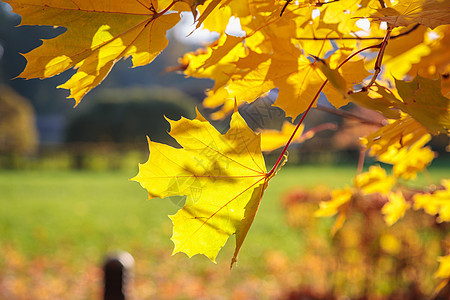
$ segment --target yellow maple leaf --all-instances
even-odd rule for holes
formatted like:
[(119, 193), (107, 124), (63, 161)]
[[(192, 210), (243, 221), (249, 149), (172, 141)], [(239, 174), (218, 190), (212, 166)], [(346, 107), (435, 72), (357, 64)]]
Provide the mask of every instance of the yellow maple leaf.
[(157, 13), (166, 7), (156, 7), (159, 1), (114, 1), (100, 0), (96, 1), (74, 0), (43, 1), (39, 0), (7, 0), (15, 12), (22, 16), (21, 25), (49, 25), (67, 28), (67, 31), (54, 39), (44, 41), (43, 45), (24, 55), (28, 62), (27, 67), (19, 76), (26, 79), (51, 77), (71, 68), (77, 69), (76, 73), (65, 83), (58, 87), (70, 89), (70, 98), (74, 98), (77, 105), (85, 94), (102, 82), (117, 61), (131, 56), (134, 67), (141, 66), (149, 63), (167, 46), (166, 31), (174, 26), (180, 20), (179, 13), (163, 14)]
[(434, 275), (435, 278), (448, 279), (450, 279), (450, 255), (446, 255), (448, 256), (442, 256), (438, 258), (438, 260), (440, 263), (439, 267), (435, 274)]
[(447, 255), (445, 256), (438, 257), (439, 267), (437, 271), (435, 273), (433, 277), (438, 278), (443, 280), (438, 284), (433, 293), (433, 295), (438, 295), (441, 290), (446, 287), (450, 279), (450, 255)]
[(433, 134), (443, 133), (450, 134), (450, 99), (442, 95), (441, 90), (441, 80), (440, 78), (436, 80), (425, 78), (418, 75), (414, 80), (409, 82), (398, 80), (396, 80), (396, 85), (398, 92), (402, 99), (402, 102), (396, 102), (399, 108), (413, 117)]
[(407, 203), (403, 196), (402, 192), (392, 192), (387, 194), (388, 201), (382, 208), (382, 212), (384, 216), (385, 222), (390, 226), (396, 223), (399, 219), (403, 217), (407, 209), (409, 209), (411, 205)]
[[(224, 33), (227, 26), (230, 18), (232, 14), (230, 7), (225, 5), (219, 6), (222, 2), (226, 2), (228, 1), (216, 0), (211, 0), (205, 1), (203, 0), (204, 4), (196, 8), (199, 10), (200, 16), (197, 23), (196, 28), (199, 28), (202, 24), (204, 29), (206, 29), (220, 33)], [(196, 14), (193, 9), (194, 16), (195, 18)], [(198, 2), (197, 0), (193, 2)]]
[(398, 149), (405, 147), (409, 147), (420, 140), (423, 136), (428, 134), (427, 130), (419, 123), (409, 115), (404, 115), (399, 119), (394, 121), (366, 137), (361, 139), (363, 145), (370, 149), (369, 153), (373, 156), (377, 155), (381, 155), (389, 150), (390, 147), (394, 147)]
[(369, 13), (374, 11), (373, 8), (379, 7), (379, 2), (372, 0), (360, 1), (362, 0), (342, 0), (340, 1), (331, 1), (326, 5), (321, 6), (324, 11), (323, 15), (323, 22), (330, 24), (338, 24), (338, 28), (339, 32), (347, 34), (360, 30), (355, 24), (358, 19), (362, 16), (367, 16)]
[(332, 190), (332, 196), (330, 201), (324, 201), (320, 202), (319, 206), (320, 208), (315, 213), (316, 216), (321, 217), (329, 217), (334, 215), (338, 213), (340, 208), (341, 207), (348, 202), (352, 200), (353, 192), (348, 186), (344, 189)]
[[(417, 27), (413, 26), (405, 28), (405, 32), (408, 30), (413, 30), (405, 36), (398, 38), (389, 40), (386, 50), (383, 56), (383, 71), (381, 74), (380, 78), (393, 82), (399, 78), (404, 78), (406, 74), (410, 71), (413, 64), (421, 61), (422, 57), (430, 54), (430, 48), (429, 43), (424, 41), (432, 29), (422, 26)], [(375, 56), (370, 63), (370, 68), (372, 68), (376, 60)]]
[(353, 198), (353, 191), (349, 186), (344, 189), (333, 190), (331, 196), (331, 201), (323, 201), (319, 203), (319, 209), (315, 213), (315, 217), (329, 217), (338, 214), (334, 224), (331, 230), (331, 234), (334, 235), (343, 225), (346, 219), (351, 201)]
[(409, 147), (398, 148), (394, 145), (390, 146), (386, 152), (376, 157), (379, 161), (393, 165), (393, 174), (398, 178), (402, 178), (406, 180), (414, 179), (417, 177), (417, 173), (421, 171), (427, 167), (435, 157), (435, 153), (428, 147), (424, 147), (425, 144), (431, 140), (431, 135), (426, 134), (419, 139), (419, 140)]
[[(280, 88), (275, 105), (281, 108), (286, 112), (287, 116), (295, 117), (306, 110), (318, 90), (321, 83), (323, 83), (323, 79), (320, 73), (306, 57), (292, 44), (283, 40), (277, 40), (278, 44), (275, 52), (270, 54), (249, 51), (247, 56), (238, 60), (235, 64), (236, 67), (233, 72), (228, 74), (230, 79), (224, 86), (214, 92), (221, 96), (213, 95), (220, 101), (224, 101), (223, 95), (229, 100), (238, 99), (244, 101), (251, 102), (257, 99), (258, 97), (276, 87)], [(222, 95), (221, 91), (227, 91)]]
[[(427, 38), (426, 42), (430, 48), (430, 52), (425, 56), (420, 59), (421, 60), (414, 63), (408, 73), (412, 78), (418, 74), (426, 78), (432, 77), (436, 78), (438, 74), (450, 73), (450, 63), (449, 65), (450, 57), (450, 25), (446, 25), (444, 26), (440, 26), (431, 32), (435, 37), (432, 39)], [(443, 96), (450, 90), (448, 85), (446, 90), (442, 89)], [(447, 83), (450, 80), (446, 79)]]
[(438, 215), (437, 221), (442, 222), (450, 222), (450, 179), (446, 179), (442, 181), (444, 189), (438, 190), (433, 193), (415, 194), (413, 198), (414, 202), (414, 209), (424, 209), (425, 212), (431, 215)]
[(371, 16), (380, 21), (386, 21), (391, 26), (407, 26), (411, 24), (418, 23), (431, 28), (446, 24), (450, 24), (450, 2), (447, 0), (399, 0), (397, 4), (392, 7), (378, 9), (378, 13)]
[(175, 195), (186, 195), (186, 204), (174, 215), (170, 216), (174, 225), (172, 240), (175, 245), (174, 253), (183, 252), (190, 257), (196, 254), (203, 254), (214, 261), (219, 251), (231, 235), (236, 234), (236, 248), (232, 263), (236, 261), (238, 253), (259, 206), (260, 200), (269, 180), (260, 146), (260, 137), (250, 129), (235, 108), (229, 130), (223, 136), (199, 114), (195, 120), (182, 119), (178, 121), (169, 121), (171, 125), (170, 133), (183, 148), (180, 149), (149, 141), (150, 155), (148, 161), (140, 166), (138, 175), (132, 179), (139, 182), (148, 191), (150, 198), (158, 197), (162, 198)]
[[(285, 145), (290, 137), (293, 133), (296, 127), (296, 126), (289, 122), (285, 121), (282, 126), (281, 130), (267, 129), (259, 131), (261, 135), (261, 147), (262, 151), (266, 151), (269, 152), (277, 149)], [(304, 130), (304, 126), (300, 124), (300, 127), (295, 134), (292, 141), (293, 143), (297, 143), (301, 142), (305, 140), (302, 136)]]
[(385, 170), (378, 165), (375, 165), (370, 167), (368, 172), (362, 173), (356, 176), (354, 180), (354, 186), (360, 189), (363, 195), (375, 193), (387, 194), (395, 183), (395, 179), (392, 175), (387, 175)]

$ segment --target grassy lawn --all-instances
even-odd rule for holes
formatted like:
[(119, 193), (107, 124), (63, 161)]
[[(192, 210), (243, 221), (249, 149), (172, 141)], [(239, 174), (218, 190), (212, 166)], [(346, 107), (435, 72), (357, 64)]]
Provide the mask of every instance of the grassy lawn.
[[(87, 255), (97, 258), (108, 250), (123, 249), (129, 251), (157, 248), (165, 248), (168, 252), (173, 247), (169, 239), (171, 235), (171, 223), (167, 216), (176, 212), (178, 207), (170, 201), (158, 199), (146, 201), (147, 193), (138, 183), (126, 180), (135, 176), (134, 172), (42, 171), (4, 171), (0, 172), (0, 201), (2, 209), (0, 211), (0, 244), (9, 244), (28, 256), (70, 253), (72, 260)], [(267, 241), (278, 240), (276, 247), (288, 250), (294, 248), (290, 229), (285, 225), (283, 212), (279, 204), (283, 193), (294, 187), (313, 187), (319, 185), (327, 185), (333, 187), (341, 187), (350, 183), (355, 171), (354, 166), (312, 166), (286, 167), (271, 181), (262, 201), (261, 207), (244, 247), (241, 259), (245, 259), (245, 248), (255, 248), (248, 252), (255, 254), (255, 249), (263, 249), (274, 246)], [(430, 173), (418, 182), (436, 182), (447, 175), (449, 168), (438, 166), (431, 169)]]
[[(98, 172), (90, 171), (12, 171), (0, 170), (0, 269), (12, 268), (9, 259), (19, 255), (24, 269), (28, 261), (43, 260), (56, 261), (68, 268), (65, 272), (86, 272), (86, 268), (99, 265), (104, 255), (110, 251), (120, 249), (128, 251), (134, 255), (138, 263), (137, 268), (141, 272), (136, 281), (146, 287), (149, 279), (156, 280), (152, 270), (163, 272), (168, 268), (178, 268), (177, 274), (189, 273), (202, 278), (221, 272), (226, 272), (227, 284), (236, 284), (246, 278), (265, 272), (266, 262), (262, 259), (269, 251), (282, 251), (286, 257), (293, 258), (300, 256), (305, 246), (299, 230), (288, 226), (280, 202), (284, 192), (296, 187), (312, 187), (325, 184), (334, 188), (350, 184), (355, 171), (355, 166), (305, 166), (291, 167), (287, 166), (271, 181), (262, 201), (260, 209), (240, 254), (237, 274), (227, 271), (233, 251), (234, 240), (230, 240), (219, 255), (217, 267), (203, 257), (197, 256), (190, 260), (183, 254), (178, 254), (171, 258), (172, 244), (170, 240), (172, 225), (167, 215), (176, 213), (178, 207), (170, 201), (158, 199), (146, 201), (147, 193), (137, 183), (126, 180), (135, 175), (135, 171)], [(449, 166), (437, 164), (419, 182), (436, 181), (449, 175)], [(324, 220), (324, 224), (328, 224), (333, 220)], [(3, 275), (0, 270), (0, 282)]]

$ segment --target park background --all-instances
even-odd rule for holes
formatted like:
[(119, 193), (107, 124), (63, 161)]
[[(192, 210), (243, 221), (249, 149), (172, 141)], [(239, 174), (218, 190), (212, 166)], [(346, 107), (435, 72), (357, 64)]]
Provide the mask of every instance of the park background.
[[(436, 223), (433, 217), (409, 210), (404, 220), (390, 228), (385, 225), (378, 207), (368, 204), (352, 217), (336, 236), (329, 235), (334, 219), (320, 219), (313, 216), (319, 202), (328, 199), (331, 189), (350, 185), (356, 172), (359, 152), (358, 136), (374, 130), (325, 111), (314, 110), (306, 120), (306, 129), (328, 122), (338, 125), (338, 131), (325, 130), (307, 142), (291, 147), (288, 163), (271, 182), (264, 196), (260, 209), (241, 252), (237, 267), (229, 271), (229, 260), (233, 252), (233, 238), (219, 255), (217, 266), (199, 255), (189, 260), (183, 253), (172, 256), (171, 223), (167, 215), (175, 213), (180, 208), (172, 201), (156, 199), (146, 202), (147, 194), (138, 184), (127, 180), (137, 174), (137, 165), (144, 162), (148, 155), (145, 135), (155, 141), (176, 145), (167, 132), (170, 126), (163, 118), (195, 117), (195, 105), (200, 105), (205, 92), (214, 82), (204, 79), (186, 78), (176, 71), (178, 58), (214, 39), (214, 34), (199, 31), (189, 36), (192, 20), (186, 17), (184, 24), (169, 32), (170, 45), (151, 65), (132, 69), (129, 61), (119, 62), (107, 78), (74, 109), (72, 100), (65, 99), (68, 91), (55, 88), (70, 77), (73, 71), (43, 81), (16, 79), (27, 63), (21, 55), (40, 45), (40, 39), (54, 37), (65, 30), (41, 26), (16, 27), (20, 22), (20, 17), (11, 13), (8, 4), (0, 4), (0, 299), (100, 299), (102, 295), (102, 262), (107, 254), (120, 250), (131, 252), (136, 262), (130, 293), (134, 299), (329, 299), (343, 295), (353, 298), (388, 299), (420, 299), (432, 293), (439, 281), (433, 278), (445, 241), (449, 242), (448, 225)], [(280, 128), (285, 113), (270, 105), (276, 97), (276, 91), (239, 110), (251, 128)], [(438, 156), (428, 170), (412, 183), (415, 187), (436, 184), (450, 173), (450, 158), (448, 154), (448, 137), (438, 135), (431, 143)], [(349, 105), (346, 111), (371, 118), (377, 118), (370, 112)], [(227, 126), (227, 119), (213, 124), (223, 132)], [(276, 153), (267, 156), (268, 166), (277, 157)], [(239, 34), (237, 28), (229, 28), (232, 33)], [(210, 111), (200, 109), (208, 116)], [(326, 106), (326, 98), (320, 102)]]

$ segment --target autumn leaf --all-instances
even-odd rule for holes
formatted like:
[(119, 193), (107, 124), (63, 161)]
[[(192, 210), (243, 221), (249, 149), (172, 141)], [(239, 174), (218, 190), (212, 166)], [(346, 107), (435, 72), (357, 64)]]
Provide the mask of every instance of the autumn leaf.
[(436, 287), (433, 293), (433, 295), (438, 295), (441, 290), (446, 287), (448, 283), (450, 280), (450, 255), (445, 255), (447, 256), (442, 256), (438, 257), (439, 266), (438, 270), (434, 273), (434, 278), (438, 278), (442, 280), (441, 281)]
[(448, 256), (442, 256), (438, 258), (438, 260), (440, 263), (439, 267), (435, 274), (434, 275), (435, 278), (446, 279), (450, 279), (450, 255), (446, 255)]
[[(448, 74), (450, 71), (450, 64), (448, 63), (450, 60), (450, 40), (448, 37), (450, 34), (450, 24), (445, 26), (441, 26), (433, 30), (433, 34), (437, 34), (438, 38), (430, 39), (429, 44), (430, 52), (425, 56), (420, 59), (420, 61), (415, 61), (408, 73), (412, 78), (418, 74), (427, 78), (431, 76), (436, 78), (438, 74)], [(442, 94), (445, 95), (449, 92), (450, 88), (449, 85), (447, 88), (442, 90)], [(446, 81), (443, 80), (442, 79), (441, 84), (447, 81), (447, 86), (449, 81), (447, 77)]]
[(397, 4), (392, 7), (378, 9), (378, 13), (373, 16), (376, 19), (380, 21), (386, 21), (391, 26), (406, 26), (417, 23), (424, 25), (433, 29), (438, 26), (446, 24), (450, 24), (450, 2), (446, 0), (400, 0)]
[(317, 217), (329, 217), (338, 214), (334, 224), (331, 230), (331, 234), (334, 235), (343, 225), (346, 219), (351, 201), (353, 198), (353, 191), (349, 186), (344, 189), (338, 189), (332, 191), (331, 199), (328, 201), (323, 201), (319, 203), (319, 209), (313, 214)]
[(384, 216), (385, 221), (390, 227), (403, 217), (407, 209), (409, 209), (411, 205), (407, 203), (403, 196), (402, 192), (392, 192), (387, 195), (388, 201), (382, 208), (382, 212)]
[(433, 134), (443, 133), (450, 134), (450, 99), (442, 95), (441, 90), (441, 79), (435, 80), (417, 76), (415, 79), (409, 82), (398, 80), (396, 80), (397, 90), (403, 101), (398, 103), (398, 107), (410, 115), (425, 127)]
[(393, 176), (387, 175), (385, 170), (377, 165), (375, 165), (370, 167), (368, 172), (361, 173), (355, 177), (354, 184), (355, 188), (359, 188), (363, 195), (375, 193), (387, 194), (391, 189), (395, 183), (395, 179)]
[(450, 222), (450, 179), (446, 179), (442, 181), (444, 189), (438, 190), (433, 193), (415, 194), (413, 198), (414, 202), (414, 210), (423, 209), (427, 214), (434, 215), (438, 215), (437, 222)]
[(37, 78), (48, 78), (74, 67), (78, 71), (65, 83), (58, 87), (70, 90), (70, 98), (74, 98), (77, 105), (85, 94), (102, 82), (116, 62), (123, 58), (132, 57), (133, 67), (149, 64), (167, 46), (166, 31), (174, 26), (180, 20), (179, 13), (162, 14), (161, 10), (166, 8), (153, 7), (159, 2), (125, 1), (114, 1), (100, 0), (96, 1), (74, 0), (43, 1), (39, 0), (7, 0), (15, 12), (22, 16), (22, 25), (49, 25), (68, 28), (66, 32), (54, 39), (44, 41), (43, 45), (24, 55), (28, 62), (27, 67), (19, 76), (26, 79)]
[(414, 179), (417, 177), (417, 173), (425, 169), (435, 157), (435, 153), (428, 147), (424, 147), (426, 143), (431, 140), (431, 135), (427, 134), (423, 136), (416, 142), (409, 147), (404, 147), (398, 148), (394, 145), (389, 147), (387, 151), (376, 157), (379, 161), (393, 165), (393, 174), (398, 178), (402, 178), (406, 180)]
[[(267, 129), (259, 131), (261, 135), (261, 145), (262, 151), (270, 152), (279, 148), (285, 145), (287, 141), (295, 130), (296, 126), (289, 122), (285, 121), (282, 126), (281, 130)], [(304, 130), (304, 126), (300, 124), (300, 128), (296, 132), (293, 138), (293, 143), (298, 142), (302, 142), (302, 135)]]
[(373, 156), (379, 156), (387, 152), (392, 147), (399, 149), (406, 147), (407, 148), (411, 146), (415, 143), (421, 140), (423, 136), (428, 134), (428, 131), (419, 123), (409, 115), (404, 115), (399, 119), (394, 121), (366, 137), (361, 138), (361, 143), (369, 150), (369, 154)]
[(281, 108), (285, 111), (287, 116), (295, 117), (306, 110), (309, 104), (313, 99), (320, 86), (323, 82), (323, 79), (310, 61), (303, 55), (299, 49), (295, 48), (292, 44), (279, 40), (277, 47), (276, 52), (272, 54), (259, 53), (252, 51), (248, 51), (248, 54), (234, 63), (236, 67), (229, 73), (229, 78), (228, 82), (218, 89), (213, 92), (220, 95), (220, 101), (224, 101), (224, 95), (228, 100), (238, 99), (242, 101), (252, 102), (262, 95), (277, 87), (279, 88), (278, 97), (274, 105)]
[(258, 209), (261, 198), (269, 180), (261, 150), (260, 137), (250, 129), (235, 108), (228, 132), (222, 135), (199, 114), (195, 120), (182, 119), (178, 121), (169, 120), (171, 127), (170, 135), (175, 138), (182, 148), (175, 148), (149, 140), (150, 155), (148, 161), (140, 166), (138, 175), (132, 179), (139, 182), (148, 192), (150, 198), (158, 197), (162, 198), (175, 195), (186, 196), (186, 204), (174, 215), (170, 216), (174, 225), (172, 240), (175, 245), (174, 253), (183, 252), (190, 257), (196, 254), (204, 254), (214, 262), (219, 251), (223, 247), (229, 236), (236, 234), (236, 249), (232, 262), (236, 261), (238, 253)]

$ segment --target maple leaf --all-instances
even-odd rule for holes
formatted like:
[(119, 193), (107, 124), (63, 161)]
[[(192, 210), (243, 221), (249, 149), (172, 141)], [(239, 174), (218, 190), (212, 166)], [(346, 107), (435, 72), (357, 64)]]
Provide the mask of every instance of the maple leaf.
[(275, 52), (271, 54), (253, 52), (249, 50), (247, 56), (236, 61), (234, 70), (226, 75), (230, 76), (228, 82), (218, 89), (214, 91), (214, 95), (211, 95), (204, 101), (209, 103), (211, 96), (218, 100), (216, 103), (223, 103), (225, 98), (233, 102), (235, 98), (243, 101), (252, 102), (263, 94), (268, 92), (272, 89), (278, 87), (279, 91), (275, 105), (281, 108), (286, 112), (287, 116), (295, 117), (306, 110), (323, 81), (321, 74), (316, 70), (311, 62), (296, 48), (291, 44), (282, 40), (278, 40), (278, 44)]
[[(412, 77), (418, 74), (425, 77), (430, 77), (428, 76), (436, 77), (437, 74), (445, 74), (450, 72), (450, 64), (448, 63), (450, 60), (450, 39), (448, 38), (450, 35), (450, 24), (445, 26), (441, 26), (433, 30), (433, 34), (437, 34), (439, 38), (434, 39), (429, 42), (430, 52), (425, 56), (420, 59), (420, 61), (416, 61), (412, 66), (408, 74)], [(449, 90), (448, 86), (446, 91), (442, 91), (444, 96)], [(448, 78), (446, 81), (449, 82)]]
[(77, 69), (76, 73), (65, 83), (58, 87), (71, 90), (69, 98), (74, 98), (77, 105), (86, 93), (102, 82), (116, 62), (123, 58), (132, 57), (133, 67), (149, 64), (169, 43), (165, 36), (166, 31), (174, 26), (180, 20), (179, 13), (163, 14), (158, 12), (157, 1), (148, 2), (136, 1), (116, 1), (100, 0), (96, 1), (76, 0), (43, 1), (39, 0), (7, 0), (15, 12), (22, 16), (22, 25), (50, 25), (68, 28), (66, 32), (54, 39), (44, 41), (43, 45), (24, 55), (28, 62), (25, 70), (18, 76), (26, 79), (51, 77), (71, 68)]
[(362, 138), (360, 142), (370, 150), (369, 154), (373, 156), (377, 155), (379, 156), (388, 151), (392, 147), (399, 149), (404, 147), (408, 147), (421, 140), (424, 135), (428, 134), (427, 130), (419, 123), (409, 115), (405, 115), (399, 119), (392, 122), (366, 137)]
[(450, 2), (447, 0), (400, 0), (397, 4), (392, 7), (378, 9), (378, 14), (373, 15), (374, 18), (380, 21), (385, 21), (392, 26), (407, 26), (411, 24), (418, 23), (431, 28), (446, 24), (450, 24)]
[(379, 6), (378, 1), (370, 0), (342, 0), (338, 1), (330, 1), (327, 5), (323, 5), (322, 8), (324, 10), (323, 17), (323, 21), (328, 24), (337, 24), (339, 32), (344, 33), (356, 32), (359, 28), (355, 24), (358, 18), (364, 15), (366, 15), (370, 12), (375, 11), (370, 7), (375, 7)]
[[(261, 147), (262, 151), (270, 152), (279, 148), (285, 145), (287, 141), (295, 130), (296, 126), (289, 122), (285, 121), (282, 126), (281, 130), (267, 129), (259, 131), (261, 135)], [(293, 143), (301, 143), (308, 138), (302, 137), (302, 135), (304, 130), (304, 126), (300, 124), (300, 128), (296, 132), (293, 138)]]
[(438, 260), (440, 263), (439, 267), (435, 274), (434, 275), (435, 278), (448, 279), (450, 279), (450, 255), (446, 255), (448, 256), (442, 256), (438, 258)]
[(223, 136), (199, 114), (193, 121), (183, 118), (178, 121), (169, 120), (171, 127), (170, 135), (184, 148), (176, 148), (149, 141), (150, 156), (147, 162), (139, 166), (139, 174), (131, 180), (138, 181), (148, 192), (150, 198), (158, 197), (162, 198), (175, 195), (186, 196), (186, 204), (174, 215), (170, 216), (174, 225), (172, 240), (175, 245), (174, 253), (183, 252), (190, 257), (196, 254), (203, 254), (214, 261), (219, 251), (231, 235), (236, 234), (236, 248), (232, 263), (236, 261), (238, 253), (258, 209), (261, 198), (270, 178), (267, 172), (261, 151), (260, 137), (249, 128), (235, 106), (235, 111), (232, 117), (229, 129)]
[(387, 195), (388, 201), (382, 208), (382, 212), (384, 216), (385, 222), (390, 226), (396, 223), (399, 219), (403, 217), (407, 209), (409, 209), (411, 205), (406, 202), (401, 192), (396, 192), (394, 193), (390, 193)]
[(414, 209), (418, 210), (419, 209), (423, 208), (425, 212), (431, 215), (438, 215), (437, 222), (450, 222), (450, 179), (446, 179), (442, 181), (444, 189), (438, 190), (433, 193), (415, 194), (413, 198), (414, 202)]
[(438, 257), (439, 267), (437, 271), (435, 272), (434, 277), (437, 278), (442, 279), (442, 280), (435, 289), (433, 295), (438, 295), (441, 290), (446, 287), (450, 279), (450, 255), (445, 255), (447, 256), (442, 256)]
[(329, 201), (323, 201), (319, 203), (319, 209), (313, 214), (317, 217), (329, 217), (338, 214), (334, 224), (331, 230), (331, 234), (334, 235), (343, 225), (346, 219), (351, 201), (353, 198), (353, 191), (349, 186), (344, 189), (333, 190)]
[(436, 134), (441, 133), (450, 133), (450, 99), (442, 95), (441, 90), (441, 79), (435, 80), (417, 76), (414, 80), (409, 82), (398, 80), (396, 80), (397, 90), (403, 101), (401, 102), (397, 102), (398, 107), (410, 115), (425, 127), (432, 133)]
[(395, 183), (395, 179), (393, 176), (387, 175), (385, 170), (379, 166), (375, 165), (370, 167), (368, 172), (361, 173), (355, 177), (354, 183), (355, 187), (359, 188), (364, 196), (365, 195), (375, 193), (387, 194)]
[(409, 147), (396, 148), (395, 145), (389, 147), (387, 151), (377, 157), (379, 161), (393, 165), (393, 173), (397, 178), (401, 177), (406, 180), (415, 179), (417, 176), (417, 172), (421, 171), (427, 167), (435, 157), (435, 153), (428, 147), (424, 147), (425, 144), (431, 140), (431, 135), (427, 134), (418, 139), (419, 140)]

